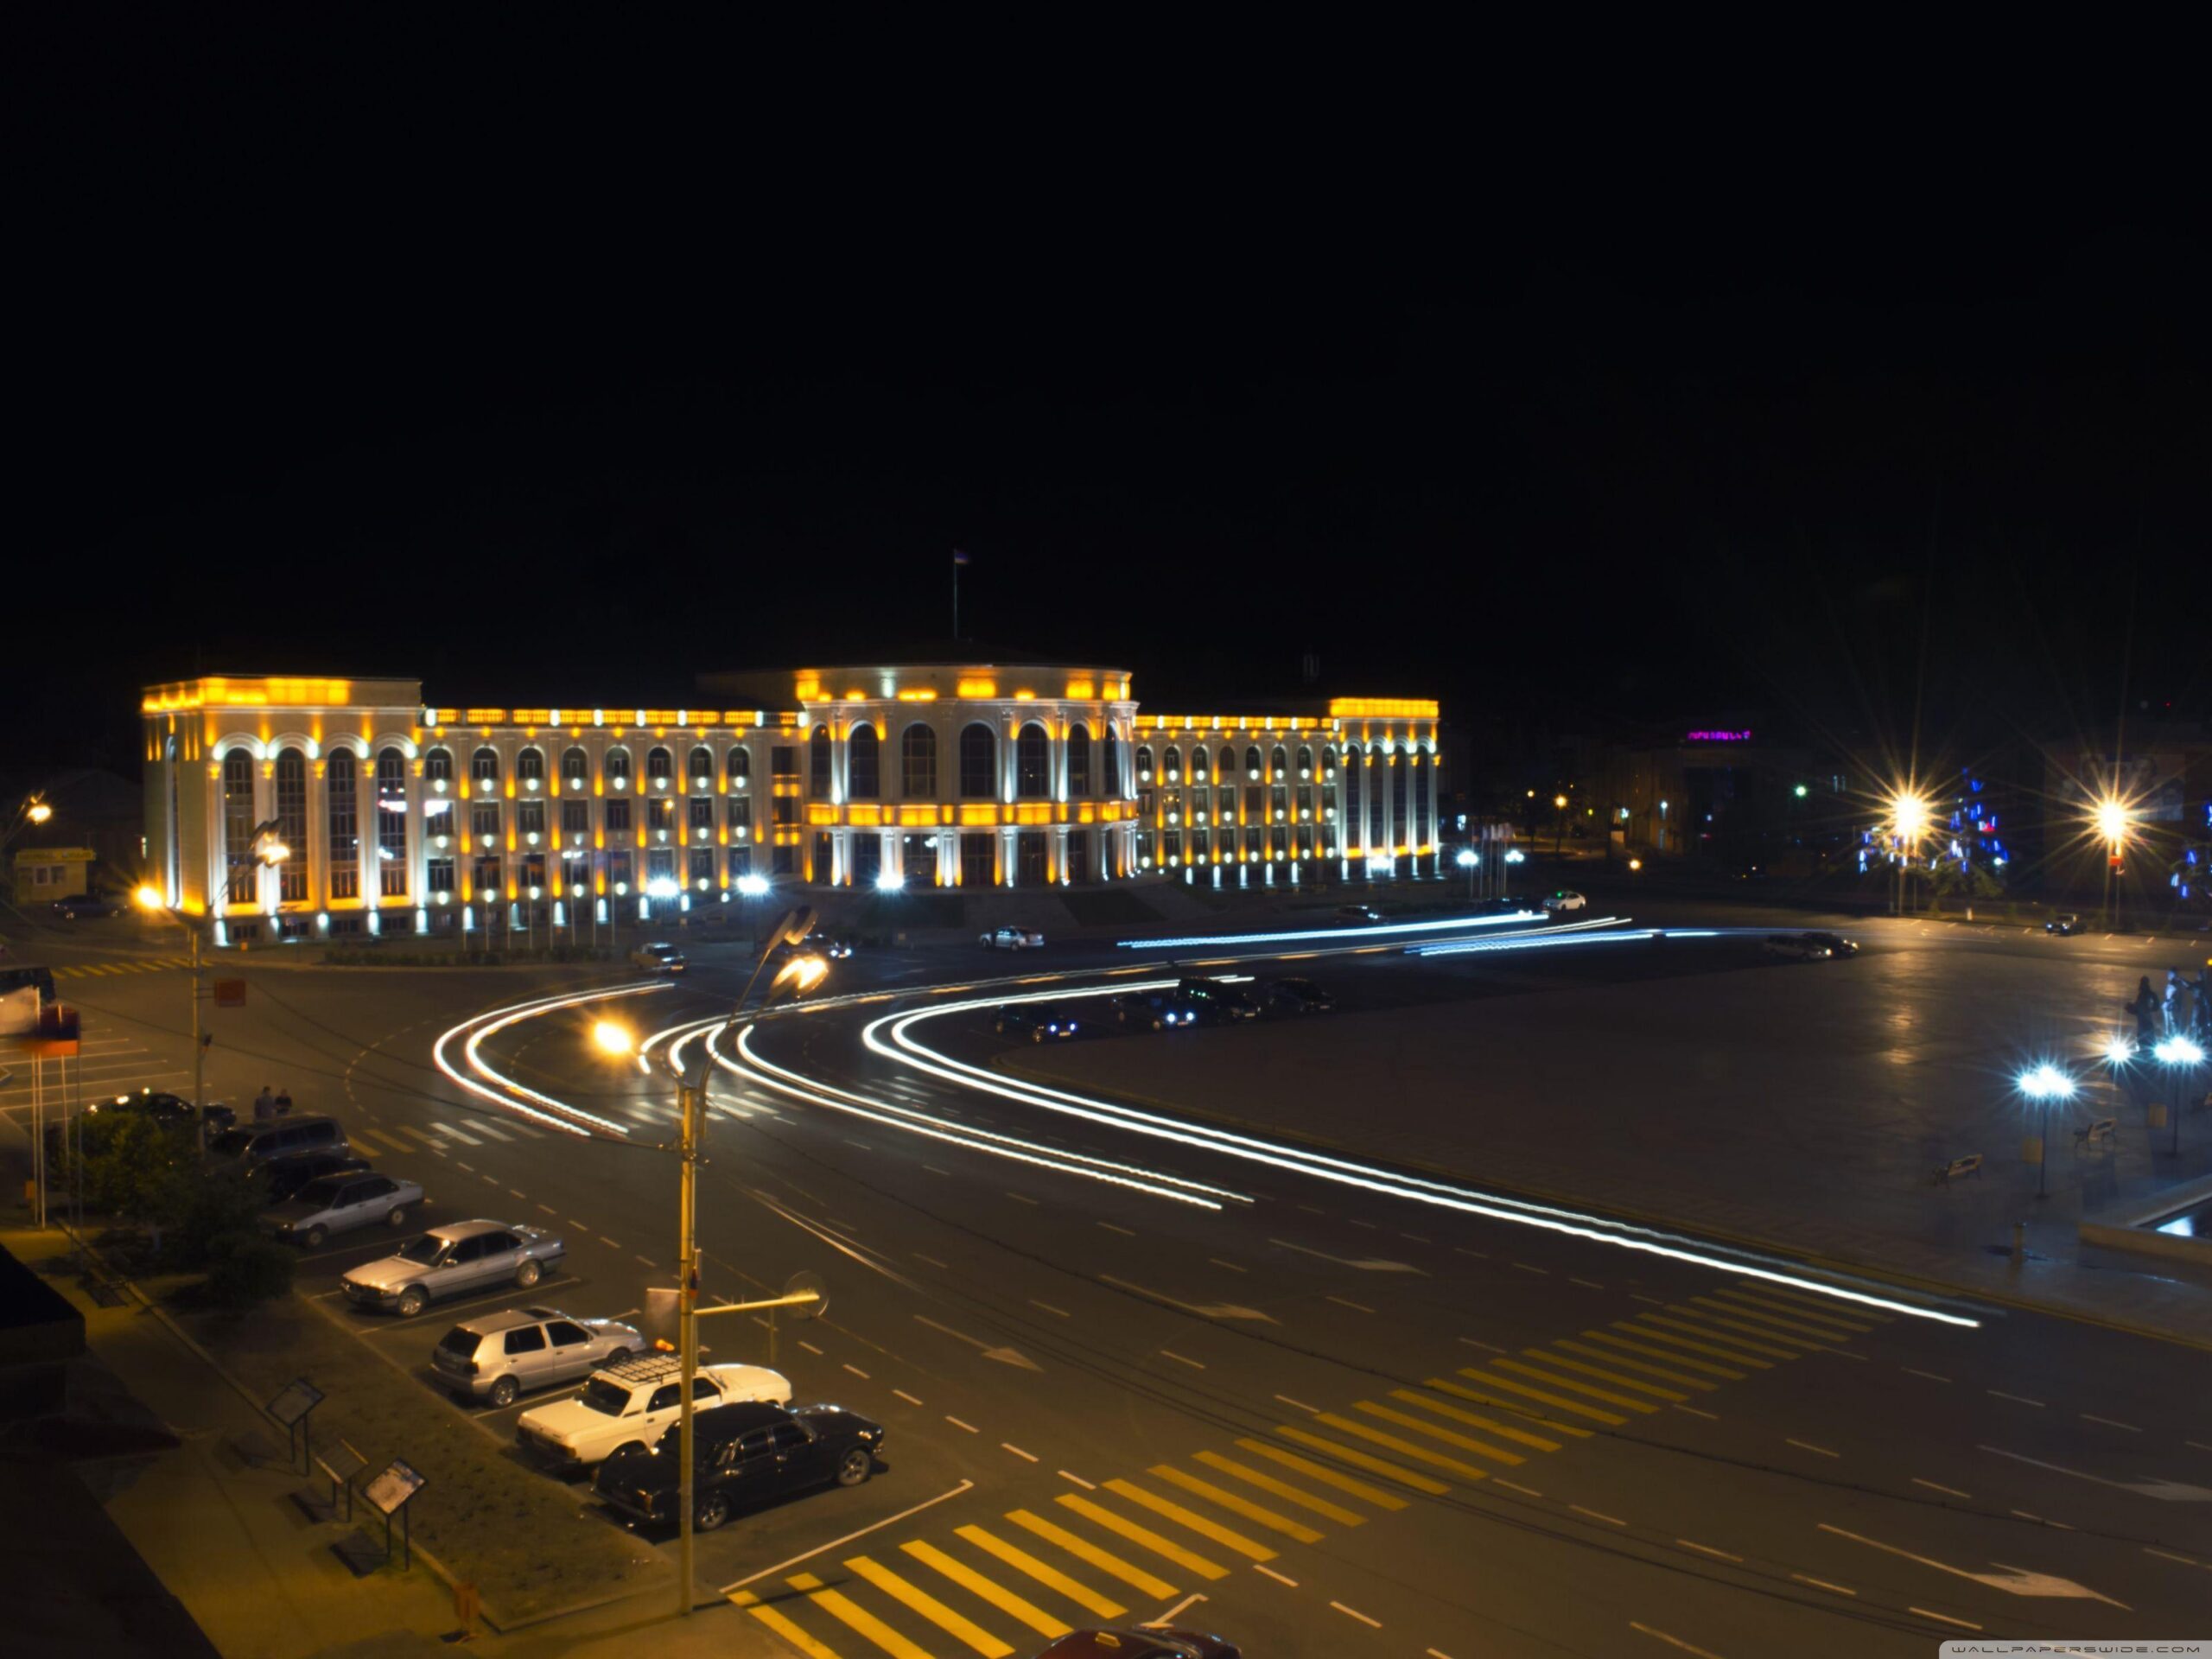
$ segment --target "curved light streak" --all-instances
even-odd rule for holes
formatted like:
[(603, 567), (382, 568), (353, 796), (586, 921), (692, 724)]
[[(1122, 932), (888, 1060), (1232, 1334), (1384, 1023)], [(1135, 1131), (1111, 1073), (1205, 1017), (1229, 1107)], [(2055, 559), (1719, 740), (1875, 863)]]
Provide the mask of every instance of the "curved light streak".
[[(1967, 1328), (1980, 1328), (1977, 1319), (1719, 1255), (1648, 1230), (1632, 1229), (1573, 1211), (1488, 1194), (1175, 1118), (1041, 1084), (1012, 1082), (931, 1050), (907, 1033), (909, 1027), (927, 1020), (993, 1005), (990, 1001), (970, 1001), (876, 1018), (862, 1030), (865, 1046), (882, 1056), (963, 1087), (979, 1089), (1014, 1102), (1382, 1195), (1571, 1236), (1722, 1272), (1738, 1274), (1908, 1317)], [(1010, 1001), (1050, 1001), (1097, 994), (1084, 988), (1033, 994)]]
[(1578, 930), (1609, 925), (1615, 918), (1598, 922), (1568, 925), (1546, 936), (1531, 935), (1514, 938), (1417, 946), (1408, 952), (1424, 957), (1512, 951), (1553, 946), (1579, 945), (1621, 942), (1646, 942), (1662, 937), (1669, 938), (1717, 937), (1718, 931), (1660, 928), (1582, 933), (1580, 937), (1559, 937)]
[[(627, 1128), (523, 1084), (497, 1070), (480, 1054), (482, 1040), (526, 1019), (589, 1002), (671, 988), (664, 981), (641, 984), (569, 994), (512, 1005), (477, 1015), (442, 1033), (433, 1046), (433, 1062), (447, 1077), (468, 1092), (502, 1108), (564, 1132), (589, 1138), (577, 1121), (606, 1133), (627, 1139)], [(460, 1037), (463, 1057), (470, 1070), (492, 1081), (489, 1084), (463, 1074), (447, 1057), (447, 1046)]]
[(1201, 947), (1224, 944), (1380, 937), (1445, 931), (1456, 928), (1497, 926), (1518, 921), (1544, 919), (1548, 913), (1541, 911), (1524, 911), (1473, 917), (1418, 922), (1235, 935), (1195, 936), (1116, 941), (1116, 949)]

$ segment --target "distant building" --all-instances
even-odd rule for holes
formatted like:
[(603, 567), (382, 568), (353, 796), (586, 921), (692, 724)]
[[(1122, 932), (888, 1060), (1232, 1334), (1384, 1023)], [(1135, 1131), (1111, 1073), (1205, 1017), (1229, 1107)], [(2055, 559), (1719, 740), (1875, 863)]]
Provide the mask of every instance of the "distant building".
[(19, 906), (45, 905), (61, 899), (84, 895), (90, 891), (90, 874), (96, 855), (91, 848), (45, 847), (18, 849), (13, 855), (12, 889), (14, 902)]

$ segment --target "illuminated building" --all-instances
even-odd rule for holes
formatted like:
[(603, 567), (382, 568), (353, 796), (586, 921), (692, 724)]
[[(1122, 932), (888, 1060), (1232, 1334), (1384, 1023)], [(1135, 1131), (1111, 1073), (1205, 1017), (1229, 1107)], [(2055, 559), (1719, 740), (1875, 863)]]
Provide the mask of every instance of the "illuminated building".
[[(228, 890), (219, 919), (226, 940), (586, 923), (728, 900), (747, 876), (846, 888), (1045, 887), (1150, 877), (1234, 887), (1437, 873), (1437, 704), (1423, 700), (1348, 698), (1256, 714), (1140, 713), (1126, 670), (931, 663), (703, 676), (714, 708), (452, 708), (423, 704), (417, 680), (215, 677), (149, 687), (143, 696), (149, 877), (192, 914)], [(272, 822), (289, 856), (264, 868), (251, 848), (254, 826)]]

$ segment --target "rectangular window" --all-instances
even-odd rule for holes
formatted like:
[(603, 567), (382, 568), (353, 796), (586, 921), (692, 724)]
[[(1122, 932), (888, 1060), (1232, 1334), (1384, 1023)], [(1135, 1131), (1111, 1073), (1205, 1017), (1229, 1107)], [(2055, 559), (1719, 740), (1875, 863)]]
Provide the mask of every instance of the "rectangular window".
[(1315, 847), (1315, 827), (1310, 824), (1301, 824), (1295, 827), (1294, 844), (1297, 856), (1300, 861), (1311, 860), (1314, 855)]
[(1273, 825), (1268, 830), (1269, 849), (1273, 857), (1278, 860), (1286, 857), (1288, 849), (1288, 838), (1287, 825)]
[(609, 888), (618, 893), (626, 893), (632, 882), (632, 855), (628, 849), (610, 852), (606, 861)]
[(646, 801), (648, 828), (664, 836), (673, 826), (673, 802), (664, 797), (655, 797)]
[(480, 856), (474, 861), (473, 879), (474, 891), (480, 900), (489, 903), (497, 901), (504, 896), (501, 861), (496, 856)]
[(995, 874), (994, 837), (988, 833), (968, 833), (960, 836), (961, 880), (963, 886), (986, 887), (993, 884)]
[(588, 801), (570, 799), (562, 802), (562, 833), (564, 844), (575, 845), (588, 844), (591, 835), (591, 809)]
[(1297, 791), (1298, 822), (1310, 823), (1313, 820), (1314, 791), (1311, 785), (1300, 785)]
[(675, 876), (675, 861), (673, 849), (656, 848), (648, 852), (648, 885), (657, 885), (663, 882), (672, 882)]
[(405, 758), (398, 749), (383, 750), (377, 761), (378, 830), (380, 891), (384, 897), (404, 897), (409, 890)]
[(542, 840), (546, 826), (546, 805), (543, 800), (527, 800), (518, 803), (517, 811), (518, 833), (522, 835), (527, 846), (530, 836), (536, 835)]
[(252, 757), (244, 749), (232, 749), (222, 762), (222, 774), (226, 885), (220, 901), (230, 904), (253, 904), (258, 899), (257, 862), (253, 849), (253, 830), (257, 823)]
[(752, 871), (752, 849), (748, 846), (730, 849), (728, 854), (728, 875), (733, 883), (750, 874)]
[(1283, 823), (1287, 821), (1288, 802), (1288, 790), (1287, 785), (1279, 785), (1272, 786), (1270, 792), (1271, 822)]
[(1243, 793), (1243, 822), (1254, 824), (1263, 823), (1266, 819), (1266, 787), (1259, 785), (1246, 785)]
[(778, 844), (771, 849), (771, 874), (779, 876), (788, 876), (794, 874), (796, 849), (789, 845)]
[(693, 890), (702, 891), (711, 887), (714, 878), (715, 855), (712, 847), (697, 847), (690, 849), (689, 855), (689, 880)]
[(927, 836), (908, 835), (902, 837), (902, 866), (907, 887), (925, 888), (935, 886), (937, 880), (938, 850), (936, 838)]
[(771, 748), (771, 774), (772, 778), (797, 778), (798, 774), (798, 750), (795, 746), (778, 745)]
[(882, 843), (880, 836), (872, 830), (855, 833), (851, 844), (852, 868), (851, 885), (864, 891), (874, 889), (880, 874)]
[(1179, 866), (1182, 849), (1182, 836), (1179, 830), (1170, 830), (1163, 833), (1161, 839), (1161, 856), (1163, 863), (1170, 867)]
[(1154, 816), (1156, 804), (1155, 791), (1150, 788), (1141, 788), (1138, 795), (1138, 812), (1141, 818), (1149, 820)]
[(714, 826), (714, 800), (710, 795), (690, 798), (689, 810), (689, 827), (695, 836), (711, 835)]
[(1041, 831), (1022, 830), (1017, 835), (1017, 883), (1025, 887), (1042, 886), (1046, 879), (1046, 835)]
[(734, 836), (738, 832), (750, 830), (752, 819), (750, 798), (734, 798), (728, 802), (726, 809), (728, 824)]
[(1199, 864), (1208, 861), (1210, 850), (1210, 832), (1204, 829), (1192, 830), (1189, 837), (1191, 862)]
[(609, 798), (604, 803), (605, 827), (609, 835), (627, 835), (632, 828), (630, 799)]
[(520, 880), (524, 898), (541, 897), (545, 884), (546, 861), (543, 852), (530, 852), (524, 854), (521, 863)]
[(1079, 828), (1071, 830), (1066, 849), (1066, 877), (1070, 882), (1081, 882), (1089, 880), (1089, 866), (1090, 831)]
[(435, 858), (427, 861), (427, 878), (429, 891), (433, 893), (449, 893), (455, 890), (455, 861), (450, 857)]
[(779, 796), (773, 798), (772, 809), (773, 823), (778, 825), (790, 825), (798, 823), (799, 802), (796, 797)]
[(480, 853), (495, 850), (499, 844), (500, 827), (500, 807), (497, 802), (478, 802), (471, 805), (471, 846)]
[(817, 831), (813, 838), (812, 861), (809, 880), (817, 883), (830, 883), (836, 874), (831, 836), (827, 831)]
[(277, 839), (289, 850), (279, 867), (280, 898), (283, 903), (300, 903), (308, 899), (307, 796), (307, 762), (302, 751), (288, 748), (279, 755), (274, 771)]

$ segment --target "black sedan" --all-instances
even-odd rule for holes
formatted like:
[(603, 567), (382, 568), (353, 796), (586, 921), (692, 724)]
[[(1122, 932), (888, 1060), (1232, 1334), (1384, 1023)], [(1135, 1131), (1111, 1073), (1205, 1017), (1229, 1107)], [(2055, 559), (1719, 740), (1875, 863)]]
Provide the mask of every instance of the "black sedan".
[(1001, 1006), (995, 1015), (993, 1030), (1001, 1036), (1027, 1037), (1034, 1043), (1076, 1037), (1079, 1028), (1077, 1020), (1071, 1014), (1052, 1005), (1018, 1003)]
[(1152, 1626), (1141, 1628), (1120, 1627), (1073, 1631), (1041, 1651), (1037, 1659), (1241, 1659), (1241, 1649), (1218, 1636), (1177, 1628)]
[(1849, 938), (1828, 931), (1809, 931), (1799, 936), (1810, 944), (1826, 947), (1831, 957), (1839, 959), (1856, 956), (1859, 948), (1858, 943)]
[(109, 918), (121, 914), (129, 907), (124, 901), (111, 895), (90, 893), (63, 897), (52, 902), (52, 911), (60, 918), (68, 920)]
[(1328, 991), (1310, 979), (1288, 977), (1269, 981), (1265, 988), (1268, 1007), (1278, 1013), (1295, 1014), (1326, 1012), (1334, 1008), (1333, 998)]
[[(869, 1479), (886, 1438), (883, 1427), (842, 1407), (823, 1404), (789, 1408), (765, 1402), (730, 1403), (695, 1416), (694, 1529), (703, 1533), (719, 1529), (734, 1513), (822, 1485), (857, 1486)], [(620, 1450), (602, 1463), (594, 1478), (594, 1495), (634, 1524), (666, 1525), (677, 1522), (680, 1490), (680, 1426), (671, 1426), (652, 1451)]]

